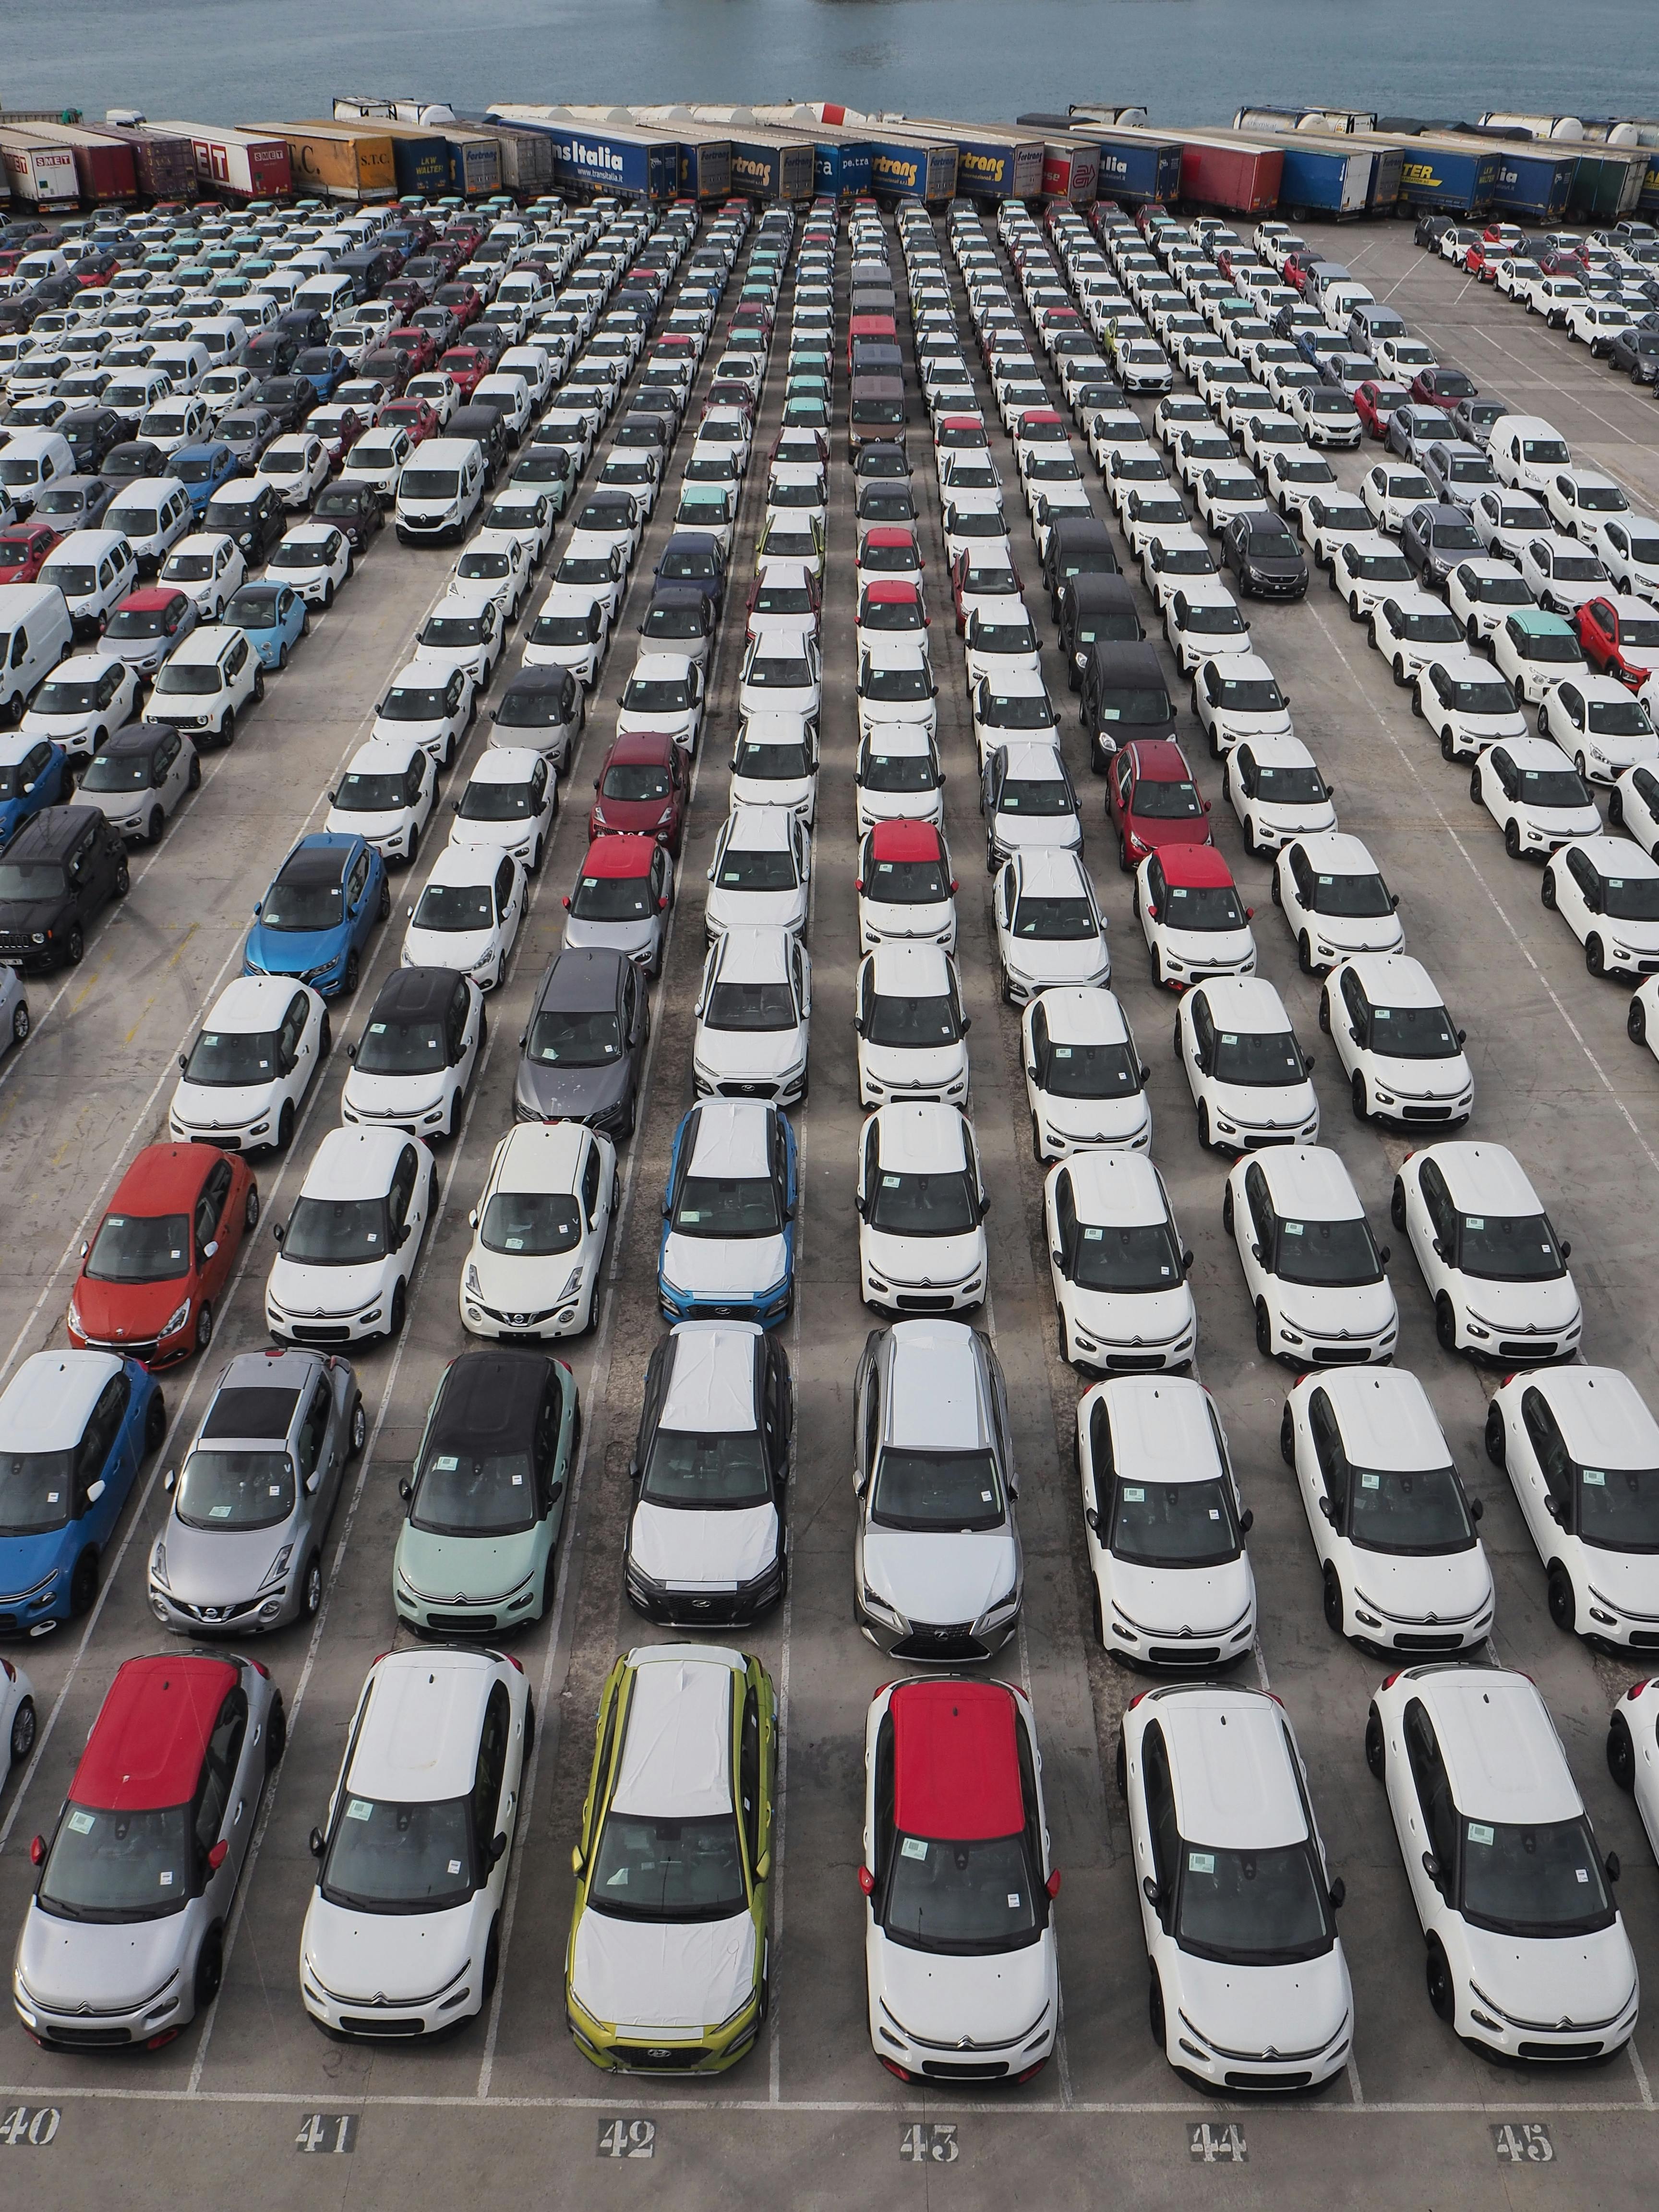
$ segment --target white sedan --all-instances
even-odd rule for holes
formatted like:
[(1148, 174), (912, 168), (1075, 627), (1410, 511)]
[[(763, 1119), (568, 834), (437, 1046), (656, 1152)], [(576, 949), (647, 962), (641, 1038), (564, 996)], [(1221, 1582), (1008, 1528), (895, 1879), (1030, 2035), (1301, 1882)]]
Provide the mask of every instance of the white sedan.
[(1446, 577), (1446, 604), (1463, 626), (1467, 641), (1471, 647), (1491, 637), (1511, 611), (1533, 605), (1532, 595), (1511, 562), (1494, 554), (1462, 560), (1452, 568)]
[(402, 951), (403, 965), (447, 968), (471, 977), (483, 991), (498, 987), (524, 915), (527, 880), (522, 866), (508, 854), (499, 855), (493, 848), (465, 845), (447, 848), (438, 857), (417, 903), (405, 909), (409, 919)]
[(1257, 1348), (1264, 1358), (1280, 1358), (1302, 1370), (1337, 1362), (1382, 1362), (1392, 1358), (1397, 1344), (1399, 1320), (1395, 1294), (1384, 1271), (1390, 1252), (1376, 1245), (1347, 1169), (1338, 1154), (1324, 1146), (1273, 1147), (1236, 1163), (1223, 1192), (1223, 1230), (1233, 1238), (1253, 1313)]
[(331, 605), (338, 588), (353, 574), (354, 558), (351, 545), (344, 533), (329, 522), (305, 522), (290, 530), (271, 552), (267, 565), (268, 576), (291, 586), (307, 605), (326, 609)]
[(1162, 1177), (1147, 1157), (1132, 1149), (1091, 1149), (1061, 1161), (1045, 1177), (1045, 1222), (1061, 1357), (1081, 1370), (1102, 1374), (1128, 1367), (1186, 1371), (1195, 1354), (1198, 1316), (1187, 1278), (1193, 1255), (1182, 1245)]
[(1606, 591), (1611, 579), (1600, 560), (1577, 538), (1554, 531), (1527, 537), (1520, 547), (1519, 563), (1521, 576), (1538, 605), (1547, 611), (1571, 617), (1580, 605)]
[(1320, 1107), (1310, 1078), (1313, 1062), (1300, 1047), (1277, 990), (1260, 976), (1213, 979), (1182, 997), (1176, 1015), (1175, 1048), (1196, 1109), (1200, 1145), (1238, 1154), (1264, 1143), (1312, 1144), (1318, 1139)]
[(620, 1193), (615, 1150), (610, 1138), (576, 1121), (520, 1122), (495, 1147), (477, 1204), (468, 1215), (473, 1238), (462, 1269), (458, 1297), (461, 1324), (473, 1336), (544, 1341), (583, 1334), (592, 1327), (598, 1310), (604, 1257)]
[(1361, 492), (1363, 501), (1379, 530), (1395, 537), (1414, 507), (1434, 500), (1433, 488), (1423, 472), (1391, 457), (1368, 468), (1362, 481)]
[(283, 977), (243, 977), (228, 985), (210, 1008), (182, 1064), (168, 1110), (168, 1134), (177, 1143), (210, 1143), (224, 1151), (286, 1150), (312, 1083), (331, 1048), (327, 1005), (316, 991)]

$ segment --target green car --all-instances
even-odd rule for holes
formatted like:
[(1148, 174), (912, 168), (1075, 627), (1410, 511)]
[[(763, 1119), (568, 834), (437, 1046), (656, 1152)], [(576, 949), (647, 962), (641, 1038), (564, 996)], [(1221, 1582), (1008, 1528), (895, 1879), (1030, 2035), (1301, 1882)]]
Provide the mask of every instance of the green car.
[(410, 1478), (398, 1483), (408, 1511), (394, 1553), (394, 1601), (399, 1618), (418, 1631), (442, 1634), (497, 1632), (544, 1617), (552, 1602), (557, 1542), (581, 1429), (578, 1391), (569, 1367), (537, 1350), (494, 1347), (465, 1353), (449, 1364), (440, 1383)]
[(714, 2074), (726, 2071), (755, 2046), (768, 2008), (767, 1902), (778, 1732), (774, 1685), (757, 1658), (720, 1645), (666, 1644), (635, 1649), (616, 1662), (600, 1695), (593, 1765), (572, 1862), (577, 1884), (566, 1958), (567, 2019), (578, 2050), (604, 2070)]
[(785, 392), (786, 401), (795, 398), (816, 399), (827, 404), (830, 397), (830, 380), (820, 374), (805, 372), (797, 373), (792, 371), (787, 378)]

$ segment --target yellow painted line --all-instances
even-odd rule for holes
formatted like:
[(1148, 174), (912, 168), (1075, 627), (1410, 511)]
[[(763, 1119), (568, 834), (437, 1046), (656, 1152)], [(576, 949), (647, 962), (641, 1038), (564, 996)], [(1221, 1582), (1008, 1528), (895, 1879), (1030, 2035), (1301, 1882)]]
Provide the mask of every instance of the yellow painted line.
[(167, 964), (169, 969), (177, 964), (200, 924), (193, 921), (186, 928), (174, 952), (170, 957)]
[(94, 970), (88, 977), (80, 992), (70, 1002), (71, 1012), (78, 1011), (90, 995), (99, 978), (100, 971)]
[(156, 1003), (153, 995), (146, 1000), (139, 1016), (124, 1038), (124, 1044), (130, 1046), (142, 1024), (148, 1010)]

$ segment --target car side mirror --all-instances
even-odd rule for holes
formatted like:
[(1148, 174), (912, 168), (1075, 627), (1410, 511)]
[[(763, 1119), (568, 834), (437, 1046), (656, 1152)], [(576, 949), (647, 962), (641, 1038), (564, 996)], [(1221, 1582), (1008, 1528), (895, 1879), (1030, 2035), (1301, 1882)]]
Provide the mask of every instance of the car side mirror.
[(1400, 895), (1390, 893), (1389, 897), (1390, 910), (1397, 910), (1401, 902)]
[(1622, 1870), (1620, 1858), (1616, 1851), (1608, 1851), (1604, 1863), (1605, 1872), (1610, 1883), (1616, 1883), (1620, 1881)]
[(100, 1478), (88, 1486), (85, 1494), (86, 1503), (89, 1505), (95, 1504), (105, 1494), (106, 1485), (103, 1479)]
[(489, 1863), (493, 1868), (505, 1855), (508, 1847), (508, 1839), (505, 1832), (497, 1832), (492, 1839), (489, 1850)]
[(1544, 1509), (1547, 1516), (1553, 1521), (1559, 1522), (1561, 1511), (1560, 1502), (1553, 1497), (1547, 1495), (1543, 1502)]
[(218, 1240), (211, 1239), (203, 1247), (203, 1256), (209, 1261), (217, 1255), (219, 1249)]
[(256, 919), (259, 916), (262, 911), (262, 902), (255, 902), (252, 910), (253, 915)]
[(1442, 1870), (1438, 1860), (1432, 1852), (1424, 1851), (1421, 1862), (1425, 1875), (1438, 1889), (1442, 1881)]
[(1318, 1501), (1318, 1510), (1322, 1516), (1334, 1527), (1336, 1523), (1336, 1516), (1335, 1509), (1332, 1500), (1328, 1497), (1322, 1496)]
[(411, 1502), (414, 1492), (412, 1484), (408, 1477), (399, 1478), (398, 1485), (398, 1494), (406, 1504)]
[(43, 1864), (46, 1853), (46, 1845), (43, 1835), (37, 1834), (32, 1838), (29, 1848), (29, 1855), (31, 1865), (38, 1868)]
[(1248, 1535), (1254, 1525), (1254, 1516), (1253, 1510), (1246, 1508), (1241, 1512), (1238, 1518), (1238, 1524), (1242, 1534)]
[(1328, 1892), (1328, 1901), (1333, 1910), (1340, 1910), (1346, 1902), (1346, 1883), (1340, 1875), (1330, 1885)]
[(1563, 1240), (1560, 1245), (1561, 1255), (1564, 1261), (1570, 1259), (1571, 1253), (1571, 1240)]
[(1160, 1884), (1152, 1877), (1149, 1875), (1143, 1879), (1142, 1892), (1147, 1902), (1154, 1911), (1161, 1910), (1163, 1894)]
[(277, 1224), (273, 1225), (272, 1233), (275, 1243), (280, 1247), (285, 1242), (285, 1230), (283, 1224)]
[(1097, 1539), (1101, 1539), (1101, 1528), (1100, 1517), (1097, 1508), (1089, 1506), (1085, 1509), (1085, 1523)]
[(207, 1866), (211, 1873), (216, 1874), (225, 1863), (229, 1853), (228, 1840), (222, 1838), (212, 1846), (207, 1855)]
[(1469, 1510), (1471, 1519), (1478, 1522), (1484, 1516), (1484, 1501), (1479, 1498), (1469, 1501)]
[(308, 1849), (313, 1858), (321, 1859), (325, 1845), (325, 1838), (323, 1831), (319, 1827), (313, 1826), (308, 1836)]

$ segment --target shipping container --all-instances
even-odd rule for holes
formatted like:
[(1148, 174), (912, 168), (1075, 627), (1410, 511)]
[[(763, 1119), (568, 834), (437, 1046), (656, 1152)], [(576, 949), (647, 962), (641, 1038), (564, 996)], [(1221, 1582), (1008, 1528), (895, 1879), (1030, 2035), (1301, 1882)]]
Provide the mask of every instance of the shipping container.
[(44, 147), (68, 146), (72, 156), (76, 175), (76, 198), (88, 207), (119, 202), (132, 203), (138, 196), (136, 170), (131, 147), (113, 133), (77, 125), (33, 123), (21, 124), (9, 115), (4, 123), (21, 140)]
[(1283, 172), (1283, 148), (1216, 137), (1191, 137), (1182, 134), (1182, 198), (1191, 204), (1248, 216), (1271, 211), (1279, 203)]
[(1570, 204), (1574, 211), (1599, 222), (1611, 222), (1636, 214), (1639, 204), (1649, 165), (1648, 152), (1638, 147), (1605, 147), (1580, 152)]
[(1339, 136), (1360, 131), (1372, 132), (1378, 127), (1376, 112), (1344, 108), (1311, 107), (1284, 107), (1267, 106), (1241, 108), (1234, 117), (1233, 129), (1248, 132), (1308, 132), (1322, 136)]
[(591, 125), (559, 106), (502, 102), (491, 104), (485, 114), (486, 127), (532, 133), (551, 143), (552, 182), (566, 187), (594, 190), (655, 201), (678, 197), (679, 165), (678, 140), (635, 128)]
[(410, 98), (336, 95), (331, 105), (334, 120), (343, 122), (366, 121), (394, 122), (424, 129), (456, 121), (455, 110), (447, 102), (427, 102)]
[(731, 115), (732, 110), (696, 110), (680, 105), (635, 106), (627, 111), (630, 121), (650, 132), (672, 137), (678, 144), (678, 198), (700, 201), (725, 201), (734, 191), (732, 137), (709, 118), (721, 118)]
[(1361, 143), (1402, 153), (1397, 193), (1401, 209), (1428, 208), (1469, 216), (1485, 214), (1492, 206), (1502, 157), (1497, 147), (1431, 133), (1399, 137), (1384, 130), (1376, 134), (1356, 134)]
[(1152, 131), (1091, 123), (1073, 110), (1070, 116), (1040, 112), (1019, 117), (1018, 123), (1036, 127), (1062, 128), (1094, 143), (1100, 152), (1097, 196), (1129, 204), (1168, 204), (1181, 197), (1181, 143)]
[(293, 167), (286, 138), (276, 133), (254, 132), (177, 120), (164, 120), (149, 125), (154, 131), (185, 137), (191, 143), (198, 183), (243, 198), (286, 196), (293, 191)]
[[(959, 124), (947, 118), (902, 116), (888, 118), (915, 135), (939, 143), (954, 143), (957, 149), (957, 189), (958, 195), (993, 202), (1034, 199), (1042, 192), (1045, 149), (1043, 137), (1018, 128), (973, 123)], [(1066, 118), (1048, 118), (1049, 127), (1069, 130)]]
[(385, 131), (313, 119), (287, 123), (258, 124), (243, 127), (283, 137), (289, 149), (295, 190), (353, 204), (395, 196), (398, 185), (391, 139)]
[(12, 199), (22, 205), (42, 210), (73, 206), (78, 201), (79, 185), (74, 155), (69, 146), (35, 137), (26, 126), (0, 127), (0, 161)]
[(143, 127), (112, 125), (105, 125), (110, 135), (123, 139), (131, 149), (137, 188), (141, 195), (153, 200), (190, 199), (196, 196), (198, 181), (193, 153), (188, 139)]
[(872, 153), (869, 141), (850, 134), (846, 139), (818, 137), (814, 141), (816, 192), (839, 201), (866, 196), (872, 189)]

